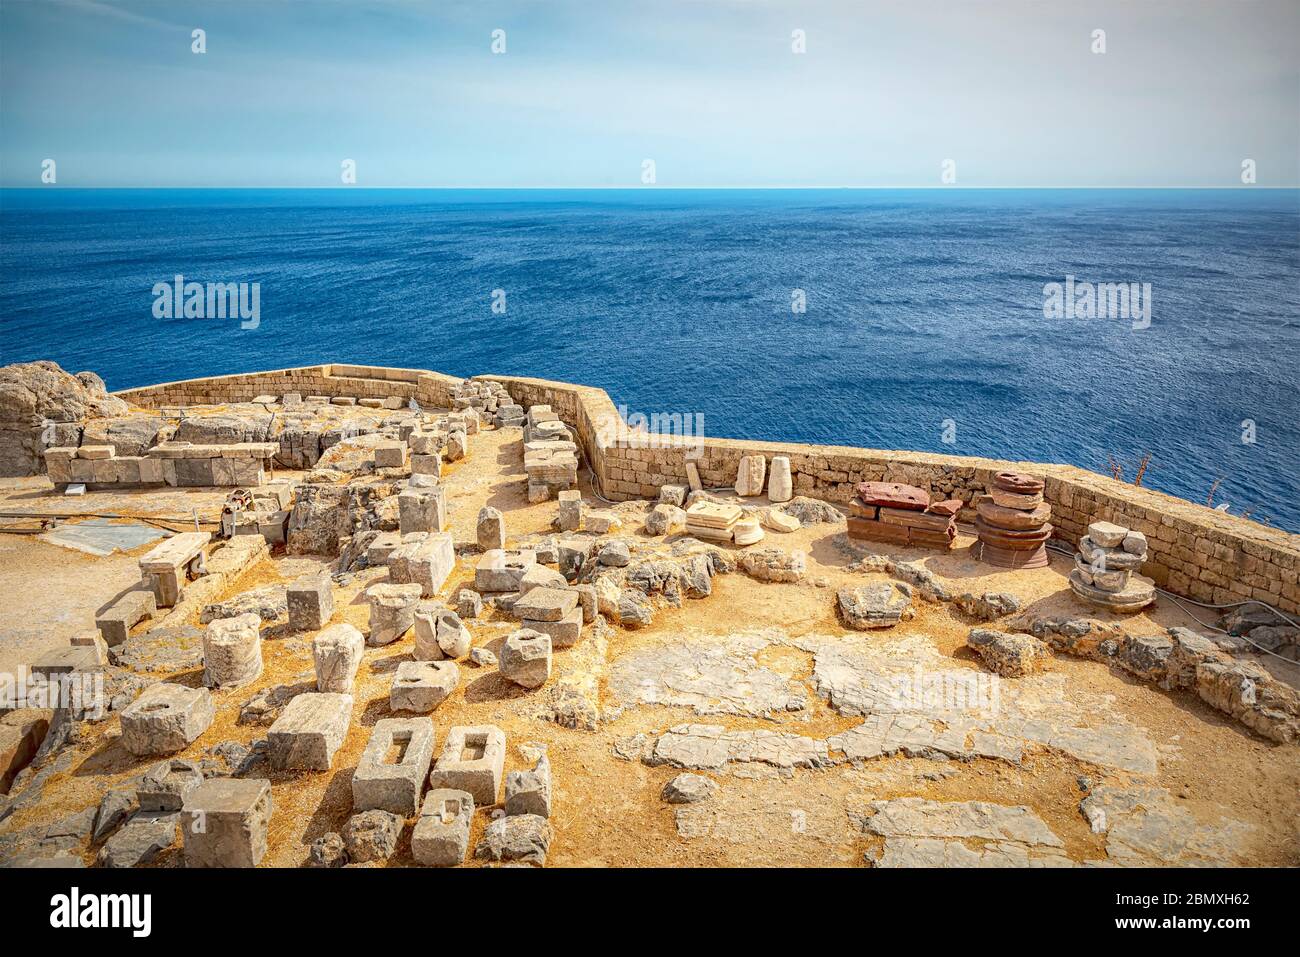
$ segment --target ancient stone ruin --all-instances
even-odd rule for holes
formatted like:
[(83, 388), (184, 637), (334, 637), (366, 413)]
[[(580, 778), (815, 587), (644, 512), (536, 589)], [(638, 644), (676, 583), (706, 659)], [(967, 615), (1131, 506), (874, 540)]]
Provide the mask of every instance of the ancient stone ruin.
[[(6, 681), (0, 717), (0, 865), (88, 867), (437, 867), (587, 865), (1100, 866), (1293, 865), (1300, 861), (1293, 781), (1300, 740), (1296, 537), (1059, 466), (707, 439), (695, 444), (597, 441), (609, 397), (595, 389), (530, 379), (335, 365), (172, 383), (109, 395), (98, 378), (42, 363), (0, 369), (5, 510), (22, 530), (0, 572), (23, 584), (0, 601)], [(1227, 606), (1198, 617), (1190, 600)]]

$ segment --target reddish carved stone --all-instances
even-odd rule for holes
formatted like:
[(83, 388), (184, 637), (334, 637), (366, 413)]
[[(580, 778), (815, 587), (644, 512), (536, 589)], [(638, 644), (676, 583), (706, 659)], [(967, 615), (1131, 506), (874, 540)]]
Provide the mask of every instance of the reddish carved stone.
[(857, 495), (865, 505), (886, 506), (896, 508), (923, 511), (930, 503), (929, 493), (917, 487), (896, 483), (874, 482), (863, 482), (856, 486)]

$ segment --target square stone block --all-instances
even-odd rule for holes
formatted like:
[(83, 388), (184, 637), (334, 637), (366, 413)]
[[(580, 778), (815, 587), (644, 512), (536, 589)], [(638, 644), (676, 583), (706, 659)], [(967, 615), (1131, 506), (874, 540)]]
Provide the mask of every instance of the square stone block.
[(299, 577), (287, 587), (287, 602), (290, 627), (297, 631), (314, 631), (323, 628), (329, 620), (333, 610), (332, 582), (328, 574), (313, 574)]
[(521, 628), (507, 636), (502, 645), (498, 659), (499, 673), (507, 679), (526, 688), (537, 688), (543, 686), (550, 675), (552, 663), (552, 641), (549, 635)]
[[(445, 490), (440, 485), (427, 488), (409, 488), (398, 495), (399, 517), (399, 529), (403, 536), (416, 532), (440, 532), (449, 530), (447, 515)], [(424, 457), (414, 456), (412, 462)]]
[(426, 795), (411, 840), (412, 857), (425, 866), (442, 867), (457, 866), (463, 862), (468, 848), (471, 824), (475, 806), (472, 795), (462, 790), (440, 788), (431, 791)]
[(459, 669), (453, 661), (447, 660), (402, 662), (398, 667), (390, 693), (390, 709), (396, 711), (408, 711), (423, 714), (433, 711), (454, 691), (459, 679)]
[(182, 823), (186, 867), (254, 867), (261, 861), (267, 851), (267, 834), (273, 811), (273, 801), (270, 783), (262, 779), (215, 778), (204, 782), (185, 798)]
[(352, 695), (333, 693), (303, 693), (294, 698), (267, 732), (271, 766), (277, 770), (299, 769), (314, 770), (327, 770), (331, 767), (333, 756), (344, 740), (350, 723), (353, 700)]
[(521, 625), (526, 628), (551, 636), (553, 647), (562, 648), (572, 646), (580, 639), (583, 620), (583, 613), (581, 607), (572, 607), (559, 621), (549, 621), (521, 618)]
[(389, 559), (389, 581), (395, 584), (415, 583), (421, 585), (421, 597), (431, 597), (442, 587), (455, 564), (454, 540), (448, 532), (431, 533), (422, 540), (403, 544), (392, 553)]
[(451, 728), (443, 750), (430, 777), (430, 787), (467, 791), (472, 796), (477, 806), (484, 807), (495, 804), (500, 789), (505, 757), (505, 735), (499, 728), (489, 725), (474, 726), (455, 726)]
[(377, 809), (408, 817), (417, 813), (424, 784), (432, 762), (435, 736), (432, 719), (425, 717), (405, 719), (389, 718), (378, 720), (352, 778), (353, 813)]
[(372, 567), (387, 566), (393, 552), (403, 545), (401, 533), (397, 532), (381, 532), (371, 543), (366, 552), (366, 560), (368, 565)]
[(167, 683), (160, 683), (148, 688), (120, 714), (121, 742), (128, 751), (139, 756), (172, 754), (184, 749), (201, 735), (212, 723), (215, 711), (211, 693), (205, 688), (193, 688)]

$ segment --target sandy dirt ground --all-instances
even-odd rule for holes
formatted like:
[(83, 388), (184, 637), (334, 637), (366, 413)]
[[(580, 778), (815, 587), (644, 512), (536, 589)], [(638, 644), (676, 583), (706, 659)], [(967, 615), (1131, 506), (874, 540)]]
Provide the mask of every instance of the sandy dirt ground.
[[(1155, 787), (1186, 820), (1213, 830), (1226, 820), (1243, 824), (1225, 864), (1300, 865), (1300, 748), (1269, 743), (1184, 692), (1164, 691), (1095, 662), (1055, 655), (1044, 666), (1078, 699), (1085, 724), (1099, 702), (1147, 736), (1159, 758), (1151, 776), (1100, 766), (1048, 747), (1028, 748), (1020, 764), (983, 758), (961, 761), (899, 755), (824, 767), (783, 769), (749, 763), (701, 772), (719, 786), (709, 806), (685, 811), (662, 800), (661, 791), (682, 769), (619, 757), (615, 746), (641, 733), (651, 740), (676, 724), (705, 723), (735, 730), (769, 729), (821, 739), (859, 725), (860, 718), (837, 713), (811, 688), (814, 656), (792, 644), (776, 643), (760, 652), (758, 664), (806, 691), (806, 708), (771, 715), (701, 714), (689, 707), (613, 701), (607, 674), (626, 654), (768, 628), (788, 637), (849, 636), (835, 616), (835, 589), (865, 578), (844, 568), (854, 559), (843, 545), (842, 525), (820, 524), (784, 536), (770, 531), (764, 544), (808, 553), (808, 578), (797, 584), (764, 584), (738, 573), (714, 577), (712, 596), (657, 610), (653, 624), (638, 631), (587, 626), (578, 646), (555, 652), (555, 673), (586, 672), (598, 679), (605, 716), (596, 730), (569, 729), (545, 718), (544, 689), (528, 691), (462, 661), (460, 686), (434, 713), (435, 757), (452, 725), (494, 723), (507, 734), (507, 771), (529, 766), (519, 746), (545, 746), (553, 774), (551, 866), (644, 866), (755, 865), (861, 866), (880, 850), (881, 838), (857, 826), (868, 802), (909, 797), (1027, 806), (1059, 837), (1066, 855), (1076, 863), (1108, 863), (1106, 836), (1093, 832), (1078, 807), (1086, 786)], [(6, 665), (93, 625), (93, 612), (134, 580), (134, 554), (93, 558), (22, 535), (0, 538), (0, 652)], [(389, 689), (397, 664), (410, 658), (412, 635), (384, 648), (368, 648), (356, 683), (352, 726), (330, 772), (255, 772), (272, 782), (275, 809), (265, 866), (303, 866), (312, 840), (342, 828), (351, 812), (351, 776), (375, 721), (389, 715)], [(487, 503), (504, 511), (511, 545), (551, 533), (556, 503), (527, 503), (519, 429), (474, 435), (469, 459), (448, 467), (444, 480), (457, 545), (474, 543), (477, 511)], [(30, 827), (96, 805), (107, 788), (127, 782), (156, 762), (131, 756), (119, 744), (116, 718), (92, 725), (70, 768), (52, 778), (39, 805), (16, 812), (5, 827)], [(998, 572), (969, 558), (970, 536), (963, 534), (951, 555), (873, 545), (872, 550), (923, 563), (960, 590), (1009, 592), (1034, 612), (1101, 617), (1075, 601), (1065, 582), (1070, 560), (1054, 555), (1049, 569)], [(180, 756), (197, 760), (221, 741), (254, 742), (267, 728), (238, 722), (240, 707), (264, 687), (312, 682), (311, 636), (271, 626), (264, 633), (265, 672), (254, 685), (216, 695), (215, 724)], [(904, 635), (924, 635), (957, 670), (981, 668), (964, 641), (972, 625), (949, 605), (917, 603), (917, 618), (864, 639), (884, 648)], [(76, 508), (174, 517), (198, 511), (215, 517), (222, 494), (170, 492), (128, 495), (89, 494)], [(227, 594), (289, 580), (319, 562), (277, 553), (232, 584)], [(377, 568), (336, 589), (334, 619), (369, 630), (362, 589), (387, 575)], [(6, 486), (5, 509), (69, 510), (68, 499), (40, 490), (41, 479)], [(1133, 633), (1197, 622), (1163, 598), (1147, 613), (1123, 619)], [(518, 623), (489, 611), (468, 623), (477, 645), (494, 649)], [(472, 584), (475, 555), (467, 548), (438, 597), (451, 605), (459, 588)], [(623, 533), (650, 543), (639, 525), (644, 503), (618, 506), (629, 517)], [(409, 823), (390, 866), (410, 865)], [(493, 813), (485, 808), (475, 815), (471, 849)], [(202, 680), (197, 668), (169, 679), (196, 687)], [(181, 852), (173, 848), (154, 866), (179, 866)], [(603, 507), (584, 480), (587, 506)]]

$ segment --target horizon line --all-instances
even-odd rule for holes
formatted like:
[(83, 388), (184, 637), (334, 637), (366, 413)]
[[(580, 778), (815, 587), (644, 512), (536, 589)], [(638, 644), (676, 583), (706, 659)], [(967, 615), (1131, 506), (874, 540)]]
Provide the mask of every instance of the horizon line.
[(920, 190), (931, 191), (1064, 190), (1113, 190), (1250, 191), (1281, 190), (1300, 191), (1300, 185), (1266, 186), (1255, 184), (1241, 184), (1218, 186), (969, 186), (944, 185), (912, 186), (805, 186), (784, 185), (747, 186), (684, 185), (678, 186), (500, 186), (368, 186), (346, 185), (313, 186), (182, 185), (154, 186), (78, 186), (51, 184), (36, 186), (0, 185), (0, 190), (30, 192), (144, 190), (302, 190), (344, 192), (394, 190), (431, 191), (582, 191), (657, 192), (688, 190), (787, 191), (820, 191), (837, 190), (870, 191)]

